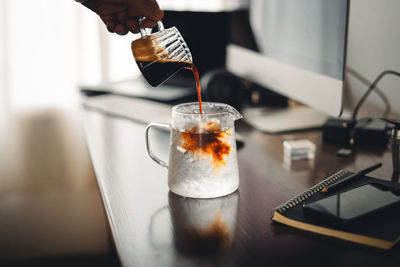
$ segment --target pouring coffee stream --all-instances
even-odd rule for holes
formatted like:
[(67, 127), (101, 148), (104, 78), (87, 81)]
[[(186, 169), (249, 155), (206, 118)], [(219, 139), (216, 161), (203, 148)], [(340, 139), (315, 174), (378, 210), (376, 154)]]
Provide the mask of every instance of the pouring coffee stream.
[(200, 83), (198, 70), (194, 64), (192, 64), (191, 67), (191, 69), (193, 73), (194, 77), (196, 81), (196, 86), (198, 99), (199, 107), (200, 114), (202, 114), (202, 105), (201, 92), (201, 88)]

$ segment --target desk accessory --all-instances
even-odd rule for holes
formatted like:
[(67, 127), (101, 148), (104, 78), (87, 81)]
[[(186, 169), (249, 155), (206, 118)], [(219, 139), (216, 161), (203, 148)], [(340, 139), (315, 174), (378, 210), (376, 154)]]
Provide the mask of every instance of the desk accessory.
[(382, 166), (382, 163), (377, 163), (360, 171), (349, 176), (322, 189), (321, 192), (324, 193), (330, 193), (334, 192), (334, 190), (344, 186), (347, 183), (355, 179), (363, 177), (363, 176), (372, 171)]
[(388, 127), (386, 122), (381, 121), (370, 118), (366, 118), (355, 121), (345, 119), (337, 118), (329, 118), (325, 123), (322, 128), (323, 141), (326, 143), (339, 144), (352, 146), (353, 145), (370, 145), (383, 146), (387, 145), (388, 141), (387, 130), (388, 132)]
[(309, 140), (307, 139), (295, 139), (293, 140), (287, 140), (283, 141), (284, 158), (288, 160), (295, 160), (310, 159), (314, 159), (315, 157), (316, 145)]
[(380, 73), (361, 98), (354, 109), (351, 119), (347, 120), (345, 119), (331, 118), (327, 120), (323, 126), (323, 139), (325, 143), (343, 144), (352, 146), (357, 144), (360, 145), (375, 145), (386, 146), (389, 140), (388, 139), (387, 132), (388, 128), (386, 122), (372, 118), (368, 118), (357, 119), (357, 115), (360, 108), (368, 96), (373, 90), (381, 79), (386, 75), (394, 75), (400, 77), (400, 72), (392, 70), (386, 70)]
[[(274, 209), (273, 214), (272, 221), (287, 225), (296, 228), (349, 241), (382, 249), (389, 249), (400, 241), (400, 208), (395, 207), (396, 211), (388, 213), (382, 213), (369, 216), (358, 222), (347, 226), (339, 225), (334, 223), (322, 222), (306, 216), (303, 212), (303, 204), (309, 203), (327, 197), (320, 190), (353, 174), (346, 170), (342, 170), (334, 174), (302, 193), (290, 199), (290, 200)], [(398, 184), (370, 177), (364, 176), (350, 182), (343, 188), (339, 191), (346, 191), (359, 186), (372, 183), (377, 184), (391, 188), (399, 188)]]
[(398, 120), (394, 120), (382, 118), (382, 120), (386, 120), (385, 121), (395, 125), (396, 126), (392, 129), (391, 138), (392, 156), (393, 168), (392, 181), (394, 182), (398, 182), (400, 171), (400, 121)]
[(353, 150), (348, 148), (341, 148), (335, 152), (335, 155), (338, 157), (342, 157), (346, 158), (351, 156), (353, 154)]

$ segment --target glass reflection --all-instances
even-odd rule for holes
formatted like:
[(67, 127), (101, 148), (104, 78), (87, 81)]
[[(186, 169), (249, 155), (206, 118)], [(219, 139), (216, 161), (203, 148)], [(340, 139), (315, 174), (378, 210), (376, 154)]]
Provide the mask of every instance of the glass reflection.
[(309, 171), (313, 171), (315, 168), (315, 160), (313, 159), (309, 159), (293, 160), (287, 157), (283, 157), (283, 160), (282, 165), (286, 170), (291, 171), (299, 172), (304, 171), (308, 172)]
[(193, 256), (206, 256), (217, 255), (222, 253), (230, 248), (233, 241), (236, 223), (239, 198), (239, 193), (237, 191), (229, 195), (222, 197), (210, 199), (196, 199), (181, 197), (169, 191), (169, 202), (171, 219), (174, 231), (174, 242), (178, 251), (184, 255)]

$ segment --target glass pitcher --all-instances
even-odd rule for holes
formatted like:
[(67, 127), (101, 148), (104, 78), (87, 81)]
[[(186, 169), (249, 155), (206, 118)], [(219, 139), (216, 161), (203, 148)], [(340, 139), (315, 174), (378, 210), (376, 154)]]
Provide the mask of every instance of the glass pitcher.
[(145, 78), (149, 84), (155, 87), (161, 84), (167, 80), (180, 70), (184, 68), (190, 68), (193, 62), (191, 53), (182, 36), (176, 27), (165, 29), (161, 21), (157, 22), (158, 32), (147, 35), (146, 29), (140, 28), (141, 38), (134, 40), (131, 44), (132, 53), (139, 68)]
[[(146, 129), (146, 143), (148, 153), (152, 159), (160, 165), (168, 168), (168, 185), (170, 190), (179, 195), (192, 198), (212, 198), (227, 195), (237, 190), (239, 183), (239, 178), (234, 121), (243, 117), (236, 109), (226, 104), (207, 102), (203, 102), (203, 113), (200, 115), (198, 102), (177, 105), (172, 108), (172, 124), (156, 123), (150, 123)], [(168, 129), (170, 133), (169, 157), (168, 164), (159, 158), (152, 152), (149, 137), (149, 130), (153, 127)]]

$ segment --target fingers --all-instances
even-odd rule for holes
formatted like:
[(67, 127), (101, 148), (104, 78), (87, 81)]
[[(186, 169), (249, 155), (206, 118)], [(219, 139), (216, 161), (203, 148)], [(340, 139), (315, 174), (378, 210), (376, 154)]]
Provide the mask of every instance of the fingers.
[(115, 33), (116, 33), (120, 35), (124, 35), (128, 33), (129, 31), (127, 27), (127, 26), (121, 24), (117, 24), (114, 29)]
[(138, 33), (139, 31), (138, 19), (129, 19), (126, 21), (126, 25), (130, 32), (131, 31), (133, 33)]
[[(139, 33), (139, 17), (132, 18), (128, 18), (125, 12), (125, 14), (124, 14), (119, 14), (112, 16), (107, 16), (101, 17), (101, 18), (106, 26), (108, 31), (112, 33), (117, 33), (121, 35), (126, 35), (129, 31), (133, 33)], [(151, 20), (147, 19), (144, 19), (141, 24), (141, 28), (153, 28), (157, 26), (157, 23)]]
[(144, 17), (146, 17), (148, 19), (156, 22), (162, 20), (162, 19), (164, 16), (164, 12), (159, 8), (157, 2), (155, 5), (150, 2), (149, 3), (149, 10), (147, 15), (144, 15)]
[(115, 26), (116, 26), (114, 21), (111, 21), (107, 23), (106, 26), (108, 31), (112, 33), (114, 32), (114, 30)]
[(113, 4), (103, 3), (96, 8), (95, 12), (99, 15), (104, 16), (113, 14), (124, 11), (128, 8), (127, 7), (126, 5), (117, 4)]
[(102, 20), (106, 26), (107, 30), (112, 33), (116, 33), (120, 35), (124, 35), (128, 33), (130, 29), (138, 31), (137, 22), (131, 21), (128, 26), (127, 22), (130, 20), (126, 20), (127, 16), (127, 12), (121, 12), (114, 15), (112, 15), (100, 16)]
[(111, 15), (106, 15), (108, 16), (100, 16), (100, 17), (105, 25), (106, 25), (107, 30), (110, 32), (114, 32), (115, 24), (116, 26), (115, 22), (115, 18)]
[(161, 10), (160, 10), (157, 4), (158, 3), (153, 3), (153, 1), (144, 0), (142, 5), (135, 7), (131, 7), (128, 11), (128, 15), (132, 17), (145, 17), (150, 20), (155, 22), (159, 21), (163, 18), (164, 14), (165, 13)]
[(117, 13), (116, 16), (117, 20), (122, 21), (124, 21), (128, 19), (128, 16), (126, 11), (124, 9), (124, 11)]
[(126, 11), (122, 11), (124, 12), (120, 12), (115, 15), (116, 20), (118, 21), (117, 24), (114, 29), (115, 32), (120, 35), (124, 35), (128, 33), (129, 31), (128, 25), (126, 24), (127, 22), (128, 16)]
[(157, 23), (151, 20), (146, 18), (146, 19), (142, 21), (141, 26), (141, 28), (153, 28), (157, 26)]
[[(105, 22), (108, 31), (112, 33), (116, 33), (120, 35), (124, 35), (128, 33), (130, 30), (127, 25), (123, 24), (113, 20), (111, 20), (106, 23)], [(138, 29), (137, 26), (136, 29)], [(133, 27), (132, 29), (134, 29)]]
[(154, 28), (157, 24), (156, 22), (161, 20), (165, 14), (159, 8), (156, 0), (109, 0), (111, 2), (101, 3), (92, 9), (101, 17), (109, 32), (124, 35), (130, 31), (133, 33), (139, 33), (139, 18), (145, 17), (141, 24), (141, 28)]

